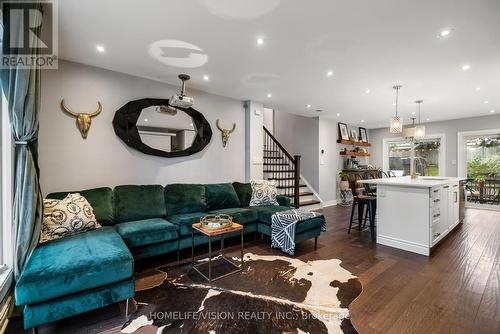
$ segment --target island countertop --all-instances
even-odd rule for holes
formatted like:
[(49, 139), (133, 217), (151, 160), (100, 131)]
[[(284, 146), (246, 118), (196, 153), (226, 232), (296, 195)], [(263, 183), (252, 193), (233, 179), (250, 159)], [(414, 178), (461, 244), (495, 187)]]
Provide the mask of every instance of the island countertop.
[(461, 181), (466, 179), (462, 177), (442, 177), (420, 176), (416, 179), (413, 179), (409, 176), (404, 176), (402, 177), (397, 177), (374, 179), (360, 180), (361, 183), (373, 184), (382, 185), (388, 185), (408, 187), (427, 188), (431, 188), (437, 186), (444, 185)]

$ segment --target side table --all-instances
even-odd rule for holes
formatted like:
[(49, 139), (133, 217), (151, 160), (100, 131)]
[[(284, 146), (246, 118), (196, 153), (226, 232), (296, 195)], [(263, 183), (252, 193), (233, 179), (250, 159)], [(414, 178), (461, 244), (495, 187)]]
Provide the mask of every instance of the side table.
[[(218, 229), (209, 229), (202, 227), (201, 223), (196, 223), (192, 225), (192, 268), (210, 282), (242, 271), (244, 266), (243, 250), (244, 242), (243, 235), (244, 229), (242, 225), (234, 223), (231, 226)], [(221, 258), (235, 268), (235, 270), (216, 277), (212, 277), (212, 237), (221, 236), (221, 250), (220, 254)], [(222, 251), (224, 243), (224, 237), (228, 234), (232, 233), (240, 231), (241, 237), (241, 265), (239, 266), (224, 255)], [(195, 232), (196, 231), (208, 237), (209, 252), (208, 257), (208, 276), (203, 273), (200, 268), (202, 266), (207, 264), (205, 263), (195, 264), (195, 259), (194, 250), (195, 244), (194, 240)]]

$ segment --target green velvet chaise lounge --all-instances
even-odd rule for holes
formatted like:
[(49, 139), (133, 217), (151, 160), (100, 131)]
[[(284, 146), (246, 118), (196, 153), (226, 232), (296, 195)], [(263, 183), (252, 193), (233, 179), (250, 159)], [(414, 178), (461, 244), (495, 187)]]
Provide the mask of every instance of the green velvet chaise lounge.
[[(208, 213), (225, 213), (234, 217), (236, 222), (244, 225), (244, 233), (260, 233), (271, 236), (271, 216), (276, 212), (290, 209), (289, 197), (278, 196), (279, 206), (249, 207), (251, 192), (251, 184), (234, 182), (222, 184), (172, 184), (165, 187), (158, 185), (126, 185), (109, 188), (98, 188), (79, 191), (93, 207), (96, 218), (103, 228), (41, 244), (35, 249), (17, 283), (15, 291), (16, 305), (24, 305), (24, 325), (26, 329), (126, 300), (134, 296), (133, 264), (136, 260), (172, 252), (191, 247), (191, 225)], [(324, 218), (320, 216), (298, 223), (296, 231), (296, 242), (319, 237)], [(49, 193), (48, 198), (62, 199), (70, 192)], [(194, 237), (196, 245), (208, 243), (207, 238), (199, 234)]]

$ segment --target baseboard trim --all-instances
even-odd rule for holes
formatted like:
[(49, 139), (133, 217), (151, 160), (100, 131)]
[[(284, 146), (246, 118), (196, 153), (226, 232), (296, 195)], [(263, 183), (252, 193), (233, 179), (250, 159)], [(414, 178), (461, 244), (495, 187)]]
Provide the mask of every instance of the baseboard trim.
[(330, 201), (326, 201), (322, 202), (322, 207), (325, 208), (323, 207), (336, 206), (337, 204), (337, 200), (332, 200)]
[(430, 255), (430, 249), (428, 246), (421, 244), (407, 241), (396, 238), (381, 235), (377, 235), (377, 243), (388, 246), (404, 250), (423, 255), (428, 256)]

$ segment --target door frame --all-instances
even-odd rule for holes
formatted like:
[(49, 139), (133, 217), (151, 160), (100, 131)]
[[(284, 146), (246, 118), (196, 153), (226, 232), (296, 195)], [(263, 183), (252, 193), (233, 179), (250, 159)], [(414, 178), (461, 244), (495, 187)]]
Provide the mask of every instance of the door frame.
[[(439, 176), (442, 177), (446, 176), (446, 134), (428, 134), (423, 139), (440, 139), (439, 162)], [(404, 141), (404, 137), (390, 137), (386, 138), (383, 138), (383, 148), (382, 163), (384, 172), (389, 170), (388, 144), (393, 142), (397, 142)]]
[(485, 130), (479, 130), (458, 132), (457, 135), (457, 177), (467, 177), (466, 156), (465, 149), (466, 151), (465, 142), (465, 138), (472, 136), (478, 136), (494, 134), (500, 134), (500, 129), (489, 129)]

